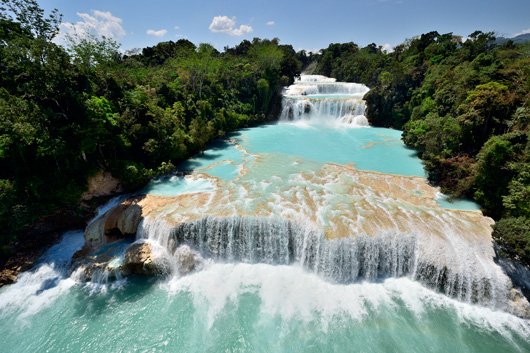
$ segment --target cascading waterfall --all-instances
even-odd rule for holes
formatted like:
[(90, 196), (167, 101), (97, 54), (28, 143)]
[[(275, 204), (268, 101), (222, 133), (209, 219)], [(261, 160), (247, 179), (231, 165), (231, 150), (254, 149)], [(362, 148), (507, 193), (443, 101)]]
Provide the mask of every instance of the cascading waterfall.
[[(409, 193), (420, 195), (434, 193), (431, 187), (420, 191), (416, 185), (422, 181), (390, 176), (358, 174), (337, 165), (325, 167), (315, 174), (289, 174), (288, 180), (274, 175), (275, 181), (263, 184), (252, 180), (226, 182), (218, 189), (193, 195), (189, 192), (166, 204), (167, 210), (144, 219), (138, 227), (137, 237), (151, 244), (150, 248), (156, 255), (152, 261), (162, 272), (181, 273), (180, 263), (186, 264), (187, 272), (192, 268), (189, 261), (203, 264), (208, 261), (235, 263), (282, 265), (296, 264), (334, 283), (346, 284), (364, 280), (371, 281), (394, 277), (407, 277), (458, 300), (470, 303), (478, 303), (493, 308), (506, 309), (511, 288), (510, 280), (490, 258), (490, 246), (486, 238), (489, 227), (488, 220), (482, 219), (477, 227), (473, 226), (474, 219), (468, 215), (442, 212), (433, 204), (425, 203), (423, 197), (409, 199)], [(294, 99), (299, 116), (317, 124), (323, 121), (342, 122), (358, 125), (364, 111), (362, 96), (368, 89), (363, 85), (337, 82), (319, 77), (302, 76), (301, 80), (288, 88), (284, 105), (289, 108), (289, 99)], [(106, 282), (109, 274), (95, 271), (91, 280)], [(370, 148), (376, 141), (361, 144), (364, 150)], [(324, 97), (309, 93), (334, 92)], [(386, 145), (389, 136), (384, 135), (380, 145)], [(256, 185), (265, 186), (268, 191), (263, 194)], [(103, 221), (98, 226), (101, 232), (107, 227)], [(288, 95), (297, 92), (303, 99)], [(387, 187), (394, 185), (394, 195)], [(262, 178), (264, 173), (249, 178)], [(267, 161), (259, 157), (258, 164)], [(286, 128), (292, 124), (278, 124)], [(335, 124), (329, 130), (337, 130)], [(158, 207), (167, 202), (162, 200)]]
[(340, 123), (355, 126), (367, 126), (368, 122), (364, 116), (365, 110), (365, 104), (362, 98), (369, 90), (365, 85), (356, 83), (349, 83), (335, 82), (335, 79), (328, 79), (322, 76), (314, 75), (302, 75), (299, 81), (287, 88), (284, 93), (282, 113), (280, 119), (282, 121), (311, 120), (309, 121), (324, 123)]
[(446, 267), (439, 267), (423, 259), (418, 259), (418, 249), (419, 239), (416, 234), (406, 234), (395, 231), (382, 232), (373, 236), (359, 235), (326, 240), (323, 232), (310, 226), (304, 226), (288, 220), (243, 216), (207, 217), (171, 226), (160, 220), (143, 220), (139, 227), (138, 237), (155, 245), (158, 259), (169, 259), (171, 271), (179, 271), (175, 264), (177, 249), (182, 245), (190, 246), (200, 259), (207, 258), (222, 262), (262, 263), (276, 265), (284, 265), (297, 264), (335, 283), (347, 284), (362, 280), (374, 281), (386, 278), (407, 276), (443, 293), (465, 302), (479, 303), (492, 308), (504, 308), (510, 284), (505, 276), (497, 276), (494, 272), (484, 276), (488, 272), (471, 273), (471, 263), (469, 272), (454, 273)]
[(163, 256), (167, 254), (174, 256), (176, 249), (183, 244), (189, 245), (203, 255), (220, 261), (285, 265), (296, 263), (326, 278), (338, 283), (351, 283), (359, 279), (372, 280), (389, 277), (398, 277), (412, 273), (415, 267), (417, 242), (416, 237), (395, 233), (387, 233), (372, 237), (360, 235), (356, 237), (335, 239), (325, 239), (321, 231), (308, 227), (304, 227), (290, 221), (267, 218), (229, 216), (231, 217), (207, 217), (194, 221), (182, 223), (175, 227), (169, 227), (166, 223), (158, 221), (144, 221), (140, 227), (139, 236), (161, 246), (167, 251)]
[(321, 75), (301, 75), (298, 81), (303, 82), (325, 82), (332, 83), (336, 82), (336, 79), (334, 78), (328, 77)]

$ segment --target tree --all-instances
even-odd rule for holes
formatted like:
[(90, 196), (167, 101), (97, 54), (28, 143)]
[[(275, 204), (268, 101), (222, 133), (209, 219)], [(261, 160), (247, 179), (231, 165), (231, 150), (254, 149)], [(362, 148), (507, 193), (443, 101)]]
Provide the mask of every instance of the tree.
[(474, 153), (487, 141), (492, 134), (498, 134), (503, 132), (507, 126), (506, 124), (513, 111), (509, 93), (507, 86), (492, 81), (485, 84), (476, 86), (474, 90), (468, 92), (468, 95), (465, 101), (458, 109), (461, 113), (458, 118), (459, 124), (462, 126), (464, 146), (465, 150)]
[(44, 14), (44, 10), (40, 8), (36, 0), (0, 0), (0, 3), (4, 6), (0, 7), (0, 20), (10, 20), (8, 21), (19, 23), (21, 29), (27, 34), (31, 33), (33, 38), (42, 38), (50, 42), (58, 33), (60, 24), (62, 19), (62, 15), (58, 13), (57, 9), (52, 10), (51, 14), (46, 18)]
[(120, 45), (114, 39), (103, 36), (99, 38), (93, 35), (86, 33), (81, 34), (77, 33), (66, 36), (67, 47), (75, 62), (85, 74), (89, 78), (92, 70), (97, 66), (103, 72), (106, 83), (107, 82), (109, 66), (116, 61), (120, 55), (118, 50)]

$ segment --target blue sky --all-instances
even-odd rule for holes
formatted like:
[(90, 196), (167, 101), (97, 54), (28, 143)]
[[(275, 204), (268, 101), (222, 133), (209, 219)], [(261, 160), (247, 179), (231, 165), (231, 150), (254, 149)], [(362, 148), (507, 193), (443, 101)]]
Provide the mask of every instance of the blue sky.
[(112, 37), (122, 44), (123, 49), (141, 48), (154, 45), (158, 42), (186, 38), (196, 44), (203, 42), (210, 43), (221, 50), (226, 46), (233, 46), (245, 39), (278, 37), (281, 43), (293, 45), (294, 49), (318, 50), (332, 43), (354, 42), (362, 46), (372, 43), (394, 46), (402, 43), (405, 39), (434, 30), (440, 33), (452, 32), (457, 35), (466, 36), (476, 30), (493, 31), (508, 38), (521, 33), (530, 33), (530, 0), (506, 0), (502, 1), (482, 0), (353, 0), (349, 1), (329, 0), (314, 1), (266, 0), (247, 1), (233, 0), (201, 1), (157, 0), (145, 1), (123, 0), (98, 0), (90, 1), (68, 0), (37, 0), (46, 11), (57, 7), (64, 16), (62, 29), (64, 33), (75, 27), (79, 30), (87, 30), (94, 34), (103, 34)]

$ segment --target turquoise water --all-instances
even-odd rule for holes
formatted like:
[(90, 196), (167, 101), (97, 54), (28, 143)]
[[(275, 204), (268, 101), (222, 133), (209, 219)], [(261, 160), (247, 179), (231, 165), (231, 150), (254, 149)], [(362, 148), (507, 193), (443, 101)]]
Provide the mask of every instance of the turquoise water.
[(417, 157), (417, 152), (406, 147), (400, 139), (402, 131), (380, 128), (354, 128), (299, 124), (279, 123), (281, 124), (265, 125), (250, 129), (244, 129), (233, 135), (243, 147), (252, 153), (278, 153), (296, 156), (309, 160), (325, 163), (348, 164), (353, 163), (357, 169), (411, 176), (426, 176), (421, 161)]
[[(384, 128), (339, 126), (328, 124), (309, 124), (304, 122), (263, 125), (247, 129), (243, 129), (228, 136), (231, 142), (219, 141), (214, 143), (204, 152), (177, 166), (181, 170), (194, 170), (225, 181), (234, 180), (241, 176), (241, 171), (245, 168), (251, 171), (255, 167), (260, 173), (251, 173), (254, 177), (264, 180), (275, 175), (283, 176), (302, 170), (317, 170), (327, 163), (351, 165), (360, 170), (409, 176), (426, 176), (421, 160), (416, 156), (418, 152), (405, 146), (401, 140), (402, 131)], [(145, 192), (155, 195), (176, 196), (184, 193), (210, 190), (214, 188), (211, 181), (204, 179), (193, 181), (175, 177), (163, 177), (150, 184)], [(480, 206), (471, 200), (458, 200), (448, 201), (446, 196), (441, 195), (436, 201), (444, 208), (464, 210), (480, 210)], [(258, 155), (267, 160), (266, 166), (256, 165), (255, 160)], [(301, 164), (294, 169), (292, 163)]]
[[(18, 282), (0, 289), (0, 352), (333, 352), (530, 352), (530, 323), (507, 313), (457, 301), (430, 290), (407, 277), (338, 285), (298, 266), (206, 261), (203, 269), (184, 276), (175, 274), (154, 278), (134, 276), (116, 280), (101, 276), (88, 282), (77, 282), (67, 274), (71, 257), (83, 244), (83, 231), (66, 233), (60, 243), (49, 250), (36, 268), (21, 275)], [(230, 140), (213, 143), (205, 152), (178, 166), (181, 170), (194, 172), (186, 176), (164, 176), (155, 180), (143, 191), (155, 195), (175, 196), (190, 193), (212, 191), (232, 183), (251, 181), (265, 194), (270, 186), (283, 182), (296, 173), (317, 171), (327, 163), (349, 165), (361, 170), (409, 176), (424, 176), (422, 165), (415, 152), (402, 144), (400, 130), (349, 126), (299, 120), (244, 129), (229, 136)], [(437, 202), (444, 207), (477, 210), (479, 205), (465, 201), (450, 203), (441, 195)], [(99, 212), (104, 212), (120, 200), (115, 200)]]
[(183, 194), (213, 190), (215, 187), (210, 179), (203, 178), (193, 179), (182, 176), (177, 176), (172, 175), (168, 176), (164, 176), (157, 178), (150, 183), (141, 193), (146, 193), (161, 196), (177, 196)]
[(82, 233), (67, 234), (66, 240), (53, 249), (52, 253), (40, 267), (23, 275), (17, 284), (0, 289), (0, 331), (2, 352), (225, 352), (340, 352), (349, 351), (382, 352), (526, 352), (530, 350), (528, 322), (504, 313), (457, 302), (435, 293), (406, 278), (388, 279), (382, 282), (345, 285), (332, 284), (296, 266), (276, 266), (260, 264), (210, 264), (204, 270), (184, 277), (151, 278), (138, 276), (105, 284), (76, 283), (60, 271), (61, 263), (82, 244)]

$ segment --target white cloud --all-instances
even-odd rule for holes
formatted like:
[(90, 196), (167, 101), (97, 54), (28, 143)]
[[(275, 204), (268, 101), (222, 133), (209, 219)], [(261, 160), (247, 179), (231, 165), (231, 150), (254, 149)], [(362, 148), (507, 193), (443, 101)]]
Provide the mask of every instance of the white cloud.
[(271, 26), (275, 24), (275, 22), (274, 21), (270, 21), (266, 23), (266, 25)]
[(232, 31), (233, 31), (233, 27), (235, 26), (235, 18), (234, 16), (232, 20), (226, 16), (217, 16), (213, 18), (212, 22), (209, 27), (210, 30), (215, 33), (228, 33)]
[(388, 43), (387, 43), (383, 45), (382, 46), (382, 50), (387, 52), (388, 53), (392, 53), (394, 51), (392, 45)]
[(177, 30), (181, 28), (179, 26), (175, 26), (174, 29)]
[(122, 19), (114, 16), (110, 12), (106, 12), (97, 10), (93, 10), (91, 15), (87, 13), (77, 13), (78, 16), (82, 18), (83, 21), (79, 21), (75, 24), (68, 22), (61, 23), (60, 28), (60, 32), (57, 38), (57, 42), (62, 43), (66, 35), (70, 35), (77, 34), (81, 36), (91, 35), (98, 36), (104, 36), (108, 38), (117, 39), (126, 35), (126, 33), (122, 26)]
[(164, 36), (168, 31), (165, 29), (159, 30), (157, 31), (150, 29), (145, 32), (149, 35), (155, 36), (160, 38)]
[(310, 53), (317, 54), (319, 53), (321, 49), (316, 48), (312, 49), (310, 49), (298, 48), (297, 52), (299, 52), (303, 50), (308, 54)]
[(514, 37), (521, 35), (530, 33), (530, 29), (525, 29), (527, 30), (524, 30), (521, 32), (514, 35)]
[(245, 25), (241, 25), (239, 29), (234, 29), (230, 34), (235, 36), (239, 36), (253, 32), (253, 28), (251, 26)]
[(253, 32), (253, 27), (246, 25), (242, 25), (238, 28), (234, 28), (235, 22), (236, 17), (230, 18), (226, 16), (217, 16), (213, 18), (212, 22), (208, 28), (214, 33), (224, 33), (228, 34), (232, 36), (239, 36)]

